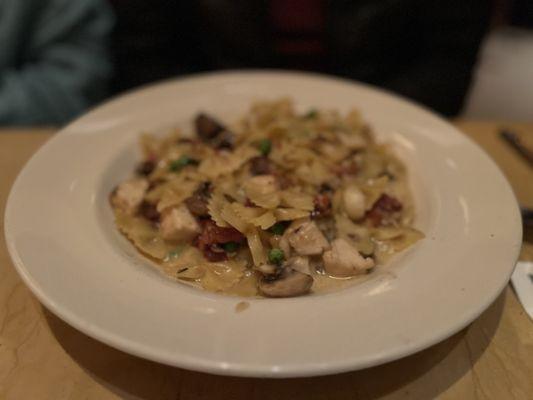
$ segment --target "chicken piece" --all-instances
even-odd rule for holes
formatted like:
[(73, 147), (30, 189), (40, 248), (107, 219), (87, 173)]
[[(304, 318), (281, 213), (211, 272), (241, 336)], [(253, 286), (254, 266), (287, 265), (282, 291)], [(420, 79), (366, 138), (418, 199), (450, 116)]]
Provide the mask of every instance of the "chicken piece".
[(166, 240), (185, 242), (191, 240), (201, 232), (201, 228), (186, 206), (182, 205), (179, 207), (166, 210), (161, 217), (160, 230), (161, 236)]
[(285, 233), (292, 248), (294, 248), (295, 252), (300, 255), (320, 255), (325, 249), (329, 248), (329, 243), (315, 223), (315, 222), (308, 220), (301, 221), (294, 221)]
[(136, 213), (140, 205), (149, 186), (148, 180), (144, 178), (135, 178), (137, 179), (132, 179), (119, 184), (112, 197), (111, 202), (113, 206), (127, 214), (132, 215)]
[(351, 134), (339, 132), (337, 136), (346, 148), (352, 150), (358, 150), (363, 149), (367, 146), (367, 142), (365, 138), (361, 135), (355, 134)]
[(308, 257), (299, 256), (295, 256), (288, 259), (284, 264), (285, 267), (289, 267), (296, 271), (306, 274), (311, 275), (311, 269)]
[(331, 249), (323, 253), (323, 259), (324, 265), (326, 272), (330, 275), (340, 277), (350, 277), (362, 273), (371, 268), (375, 265), (373, 258), (365, 258), (358, 252), (356, 248), (350, 245), (346, 240), (340, 238), (334, 240), (331, 244)]

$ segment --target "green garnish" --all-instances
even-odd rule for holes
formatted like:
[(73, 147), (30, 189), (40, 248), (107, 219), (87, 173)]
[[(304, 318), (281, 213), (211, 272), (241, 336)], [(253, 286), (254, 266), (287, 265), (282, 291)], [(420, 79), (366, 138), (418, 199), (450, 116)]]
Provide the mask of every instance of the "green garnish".
[(169, 167), (170, 171), (174, 172), (178, 172), (183, 168), (188, 165), (198, 165), (199, 163), (198, 161), (188, 156), (184, 155), (179, 158), (170, 162)]
[(228, 243), (224, 243), (221, 245), (224, 250), (229, 253), (233, 253), (236, 252), (239, 246), (239, 244), (235, 242), (226, 242)]
[(318, 115), (318, 114), (317, 110), (311, 109), (305, 115), (304, 113), (304, 118), (307, 119), (312, 119), (317, 117)]
[(282, 235), (285, 231), (287, 227), (287, 224), (283, 222), (277, 222), (269, 229), (272, 234), (277, 235)]
[(185, 248), (185, 246), (178, 246), (173, 250), (168, 252), (166, 259), (169, 260), (175, 259), (179, 257)]
[(268, 259), (271, 264), (274, 264), (279, 265), (283, 262), (284, 258), (284, 251), (278, 248), (274, 248), (269, 251), (268, 255)]
[(262, 139), (258, 141), (258, 148), (260, 152), (263, 156), (267, 156), (270, 152), (272, 147), (272, 144), (270, 140), (268, 139)]

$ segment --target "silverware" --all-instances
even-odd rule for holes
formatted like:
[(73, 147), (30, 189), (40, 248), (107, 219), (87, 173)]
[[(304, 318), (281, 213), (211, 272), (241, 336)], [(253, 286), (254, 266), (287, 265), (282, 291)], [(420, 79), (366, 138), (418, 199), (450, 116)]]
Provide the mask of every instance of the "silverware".
[(518, 135), (515, 133), (506, 129), (500, 130), (500, 135), (505, 141), (509, 145), (533, 167), (533, 152), (522, 143)]
[(533, 320), (533, 262), (529, 261), (518, 261), (512, 275), (511, 280), (513, 286), (519, 300), (529, 317)]

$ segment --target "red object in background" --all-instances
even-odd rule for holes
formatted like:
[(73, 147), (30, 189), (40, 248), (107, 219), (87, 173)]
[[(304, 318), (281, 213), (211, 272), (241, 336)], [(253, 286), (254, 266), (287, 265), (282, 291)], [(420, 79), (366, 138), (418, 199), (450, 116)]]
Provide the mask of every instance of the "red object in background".
[(324, 9), (322, 0), (271, 0), (271, 16), (274, 27), (283, 32), (310, 32), (323, 31), (324, 27)]
[(324, 52), (324, 38), (325, 14), (324, 5), (322, 0), (271, 0), (270, 5), (270, 15), (273, 31), (275, 36), (274, 43), (275, 50), (286, 55), (317, 55)]

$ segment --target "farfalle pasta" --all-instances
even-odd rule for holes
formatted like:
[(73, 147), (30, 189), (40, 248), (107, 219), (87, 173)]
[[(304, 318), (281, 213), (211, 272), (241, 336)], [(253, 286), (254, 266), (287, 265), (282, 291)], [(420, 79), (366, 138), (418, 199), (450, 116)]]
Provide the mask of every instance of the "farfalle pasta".
[(307, 294), (328, 281), (333, 285), (369, 272), (392, 255), (406, 249), (424, 236), (412, 226), (414, 212), (404, 166), (385, 145), (377, 143), (356, 109), (344, 116), (334, 111), (311, 110), (297, 114), (290, 99), (257, 102), (231, 129), (205, 113), (195, 116), (193, 134), (174, 131), (164, 137), (142, 134), (140, 142), (143, 157), (133, 178), (119, 184), (110, 196), (117, 227), (141, 253), (153, 260), (170, 277), (211, 291), (244, 296), (289, 297)]

